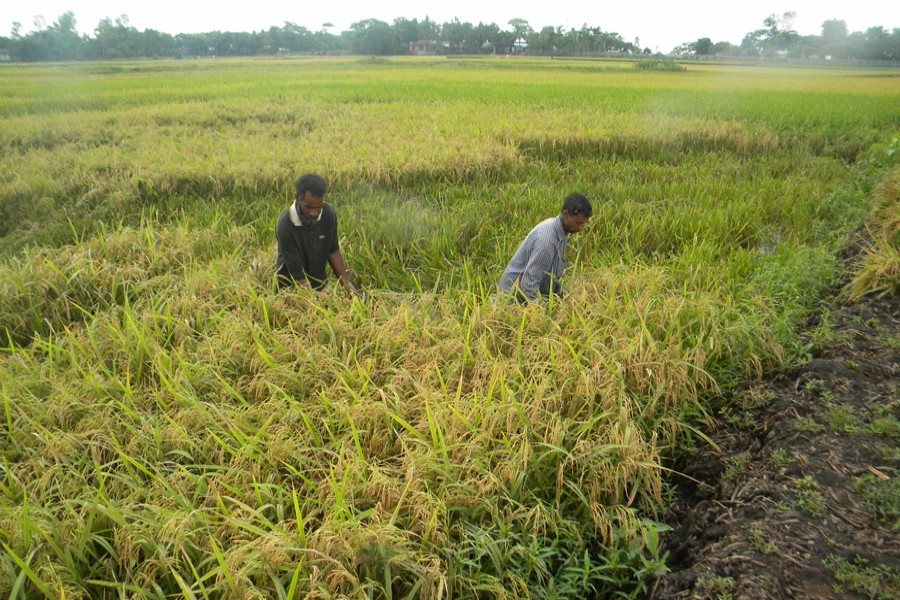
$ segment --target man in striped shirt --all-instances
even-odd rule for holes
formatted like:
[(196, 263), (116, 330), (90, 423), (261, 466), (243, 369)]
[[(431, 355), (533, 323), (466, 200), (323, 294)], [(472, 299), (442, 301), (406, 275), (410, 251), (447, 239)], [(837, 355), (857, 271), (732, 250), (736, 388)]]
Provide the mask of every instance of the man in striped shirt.
[(585, 195), (578, 193), (573, 193), (564, 198), (560, 215), (544, 220), (533, 228), (519, 247), (507, 266), (499, 283), (501, 293), (511, 296), (519, 302), (524, 302), (551, 295), (559, 295), (563, 292), (560, 280), (565, 269), (565, 252), (569, 235), (580, 232), (592, 215), (592, 206)]

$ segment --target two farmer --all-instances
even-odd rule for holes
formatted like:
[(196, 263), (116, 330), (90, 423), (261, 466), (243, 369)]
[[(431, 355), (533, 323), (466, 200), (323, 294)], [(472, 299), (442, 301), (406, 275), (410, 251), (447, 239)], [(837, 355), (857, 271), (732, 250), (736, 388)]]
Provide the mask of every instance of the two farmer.
[[(280, 214), (276, 226), (277, 253), (276, 276), (279, 287), (298, 286), (320, 289), (326, 284), (326, 262), (347, 292), (356, 293), (356, 289), (349, 278), (339, 247), (336, 212), (332, 206), (325, 202), (326, 183), (321, 176), (311, 173), (300, 176), (295, 183), (294, 203)], [(582, 193), (572, 193), (564, 199), (560, 213), (539, 223), (525, 238), (507, 265), (499, 284), (500, 293), (519, 302), (524, 302), (562, 293), (561, 278), (565, 269), (565, 253), (569, 236), (582, 230), (592, 215), (592, 205)]]

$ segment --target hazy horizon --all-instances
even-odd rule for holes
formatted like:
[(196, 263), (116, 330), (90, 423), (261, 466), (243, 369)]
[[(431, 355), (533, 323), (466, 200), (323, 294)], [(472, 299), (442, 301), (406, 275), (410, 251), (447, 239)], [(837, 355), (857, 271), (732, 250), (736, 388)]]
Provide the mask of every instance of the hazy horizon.
[(366, 7), (344, 0), (295, 9), (271, 0), (260, 0), (250, 5), (220, 6), (204, 0), (188, 4), (166, 0), (150, 3), (137, 0), (99, 1), (36, 0), (27, 4), (5, 3), (0, 9), (0, 26), (11, 32), (14, 22), (21, 22), (23, 34), (36, 30), (34, 17), (43, 16), (45, 28), (66, 11), (74, 12), (78, 33), (91, 35), (102, 18), (114, 19), (126, 14), (130, 25), (139, 30), (151, 29), (170, 34), (221, 31), (261, 31), (290, 22), (317, 32), (326, 23), (333, 25), (332, 33), (349, 30), (353, 23), (372, 18), (391, 23), (397, 18), (424, 20), (426, 16), (439, 24), (452, 21), (495, 23), (503, 29), (509, 29), (508, 22), (515, 17), (525, 19), (536, 30), (549, 26), (577, 29), (586, 25), (621, 35), (624, 40), (655, 51), (667, 52), (679, 44), (707, 37), (714, 42), (726, 41), (737, 45), (747, 33), (764, 27), (763, 21), (771, 14), (781, 17), (785, 12), (794, 11), (793, 29), (802, 35), (820, 35), (822, 22), (833, 19), (845, 21), (850, 32), (881, 26), (888, 30), (900, 26), (900, 10), (872, 0), (861, 0), (855, 3), (777, 0), (757, 5), (730, 6), (724, 11), (721, 3), (710, 0), (686, 0), (680, 3), (650, 1), (632, 6), (593, 7), (571, 0), (565, 0), (542, 6), (524, 6), (504, 0), (487, 5), (469, 0), (432, 5), (406, 0), (388, 0), (375, 7)]

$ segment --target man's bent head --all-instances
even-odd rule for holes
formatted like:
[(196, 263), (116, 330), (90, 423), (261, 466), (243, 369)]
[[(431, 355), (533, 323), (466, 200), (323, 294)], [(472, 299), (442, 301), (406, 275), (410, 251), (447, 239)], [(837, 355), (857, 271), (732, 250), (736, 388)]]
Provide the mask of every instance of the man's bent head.
[(563, 228), (567, 234), (572, 234), (580, 232), (587, 223), (592, 215), (592, 207), (586, 196), (580, 193), (571, 193), (564, 199), (560, 216)]

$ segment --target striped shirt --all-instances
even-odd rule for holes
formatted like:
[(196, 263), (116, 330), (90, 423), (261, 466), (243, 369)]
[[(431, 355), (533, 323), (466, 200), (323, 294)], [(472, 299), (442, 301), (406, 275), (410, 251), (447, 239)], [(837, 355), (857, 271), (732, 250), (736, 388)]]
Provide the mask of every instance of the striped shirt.
[(499, 286), (501, 292), (516, 295), (521, 295), (530, 301), (540, 295), (550, 295), (551, 285), (556, 293), (558, 289), (558, 283), (565, 269), (565, 253), (569, 234), (564, 231), (560, 215), (543, 221), (532, 229), (513, 256), (502, 275)]

